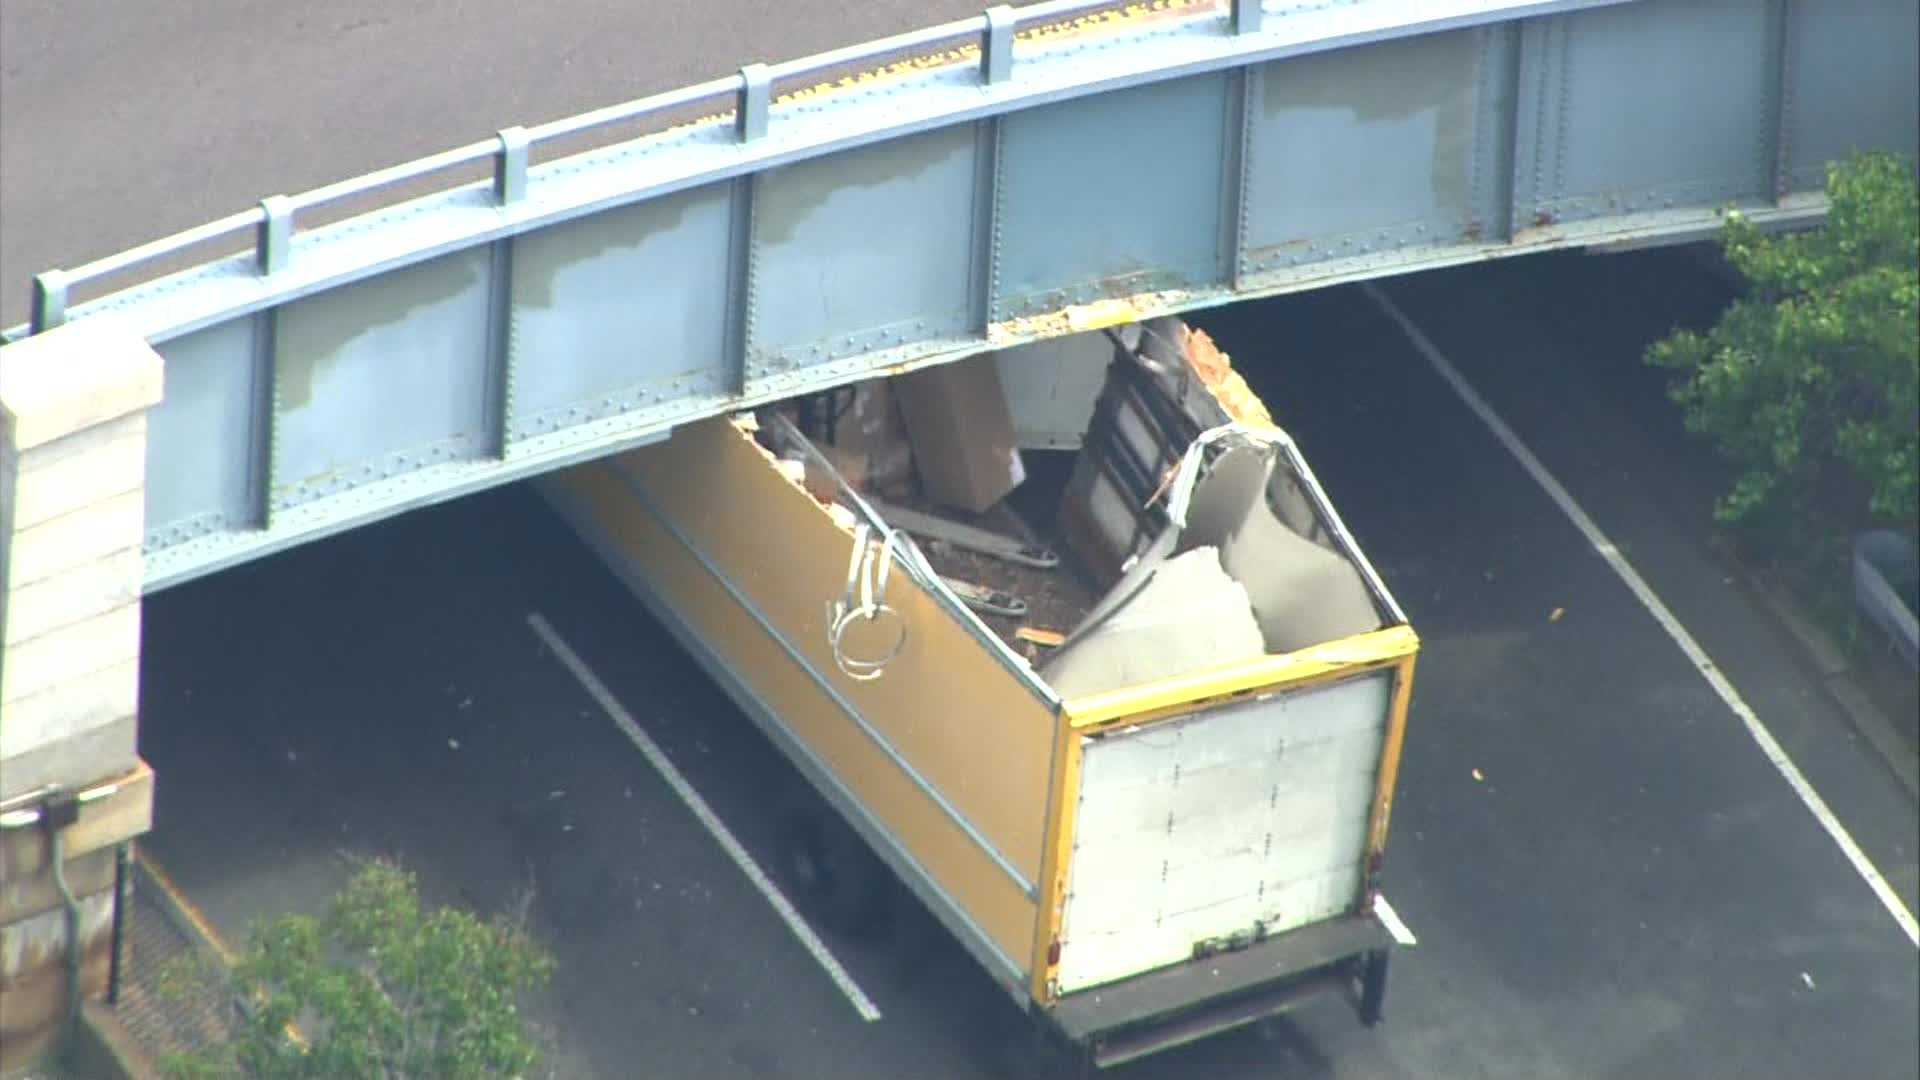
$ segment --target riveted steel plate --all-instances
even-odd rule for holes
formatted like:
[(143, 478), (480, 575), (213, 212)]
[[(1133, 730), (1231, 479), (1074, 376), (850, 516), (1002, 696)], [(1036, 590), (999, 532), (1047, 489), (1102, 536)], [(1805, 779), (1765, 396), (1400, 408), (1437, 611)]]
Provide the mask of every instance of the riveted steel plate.
[(273, 508), (284, 508), (428, 465), (472, 456), (485, 440), (489, 254), (484, 247), (447, 256), (288, 304), (278, 310), (274, 392), (275, 422)]
[(1201, 286), (1224, 280), (1221, 223), (1229, 93), (1237, 93), (1237, 81), (1222, 73), (1165, 82), (1027, 110), (1002, 119), (998, 169), (993, 315), (996, 322), (1108, 296)]
[(1915, 72), (1920, 69), (1920, 5), (1910, 0), (1824, 0), (1792, 4), (1787, 28), (1784, 131), (1787, 185), (1790, 191), (1816, 191), (1824, 189), (1826, 164), (1858, 150), (1890, 150), (1910, 155), (1920, 153), (1920, 96), (1914, 85)]
[(262, 396), (257, 382), (256, 345), (265, 315), (243, 316), (157, 345), (164, 362), (164, 397), (147, 415), (146, 548), (153, 551), (223, 528), (244, 527), (253, 515), (253, 464), (256, 459), (254, 410)]
[(1260, 68), (1249, 108), (1243, 272), (1254, 273), (1323, 260), (1457, 239), (1467, 230), (1483, 165), (1478, 152), (1482, 111), (1478, 108), (1484, 33), (1473, 29), (1272, 62)]
[(729, 193), (723, 183), (593, 215), (517, 238), (512, 257), (507, 432), (513, 442), (686, 396), (717, 392), (724, 385), (728, 279)]
[(1699, 0), (1631, 5), (1562, 15), (1527, 24), (1520, 74), (1519, 154), (1514, 182), (1522, 227), (1686, 206), (1705, 206), (1765, 194), (1771, 172), (1772, 37), (1769, 5), (1748, 0)]
[(758, 176), (754, 193), (750, 291), (752, 316), (747, 359), (750, 379), (914, 342), (960, 335), (968, 329), (976, 231), (973, 211), (976, 176), (976, 127), (965, 124), (778, 168)]

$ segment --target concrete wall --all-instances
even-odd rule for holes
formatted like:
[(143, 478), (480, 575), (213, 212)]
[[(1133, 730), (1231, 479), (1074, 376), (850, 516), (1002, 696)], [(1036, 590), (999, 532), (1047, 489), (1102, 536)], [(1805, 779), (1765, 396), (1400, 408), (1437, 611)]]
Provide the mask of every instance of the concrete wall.
[(54, 883), (51, 834), (41, 810), (51, 789), (81, 796), (77, 819), (59, 829), (66, 882), (77, 899), (83, 993), (96, 997), (107, 988), (115, 897), (114, 848), (149, 829), (153, 777), (136, 753), (147, 410), (161, 399), (162, 363), (144, 341), (109, 324), (63, 327), (0, 350), (0, 1077), (18, 1071), (55, 1046), (66, 1009), (69, 947), (66, 908)]

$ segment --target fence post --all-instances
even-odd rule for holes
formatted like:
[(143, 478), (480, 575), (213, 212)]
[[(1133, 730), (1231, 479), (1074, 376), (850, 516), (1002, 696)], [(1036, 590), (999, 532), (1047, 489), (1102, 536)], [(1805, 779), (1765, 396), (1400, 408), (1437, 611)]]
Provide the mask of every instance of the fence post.
[(516, 126), (500, 130), (497, 135), (499, 145), (494, 158), (494, 193), (496, 204), (504, 206), (518, 201), (525, 195), (529, 154), (529, 138), (524, 128)]
[(766, 64), (755, 63), (741, 67), (740, 74), (742, 82), (738, 97), (736, 113), (736, 134), (740, 142), (754, 141), (767, 133), (771, 95), (771, 79)]
[(32, 284), (32, 298), (29, 334), (37, 334), (61, 325), (65, 322), (69, 296), (69, 279), (64, 270), (53, 269), (35, 275)]
[(1001, 5), (985, 10), (986, 23), (982, 43), (981, 76), (983, 84), (991, 86), (1004, 82), (1011, 77), (1012, 59), (1012, 47), (1017, 18), (1011, 6)]
[(294, 204), (291, 198), (282, 195), (264, 198), (260, 204), (263, 215), (256, 237), (256, 260), (259, 272), (263, 275), (271, 275), (285, 268), (287, 262), (293, 229)]

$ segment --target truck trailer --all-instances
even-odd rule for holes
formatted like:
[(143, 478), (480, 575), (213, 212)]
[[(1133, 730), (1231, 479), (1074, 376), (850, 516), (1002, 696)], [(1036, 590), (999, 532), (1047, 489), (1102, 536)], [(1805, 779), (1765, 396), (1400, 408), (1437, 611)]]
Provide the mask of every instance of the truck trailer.
[[(1381, 872), (1420, 641), (1293, 442), (1207, 336), (1171, 317), (1087, 332), (1068, 348), (1006, 350), (803, 402), (787, 402), (682, 426), (668, 440), (550, 475), (539, 482), (546, 499), (799, 770), (838, 815), (795, 832), (789, 876), (844, 925), (871, 913), (861, 862), (888, 868), (1058, 1045), (1084, 1066), (1105, 1067), (1269, 1017), (1322, 995), (1345, 996), (1369, 1026), (1381, 1019), (1390, 953), (1413, 939), (1381, 893)], [(1035, 408), (1017, 396), (1043, 383), (1056, 398), (1046, 450), (1008, 444), (1009, 418)], [(919, 490), (874, 442), (887, 421), (909, 430)], [(1039, 488), (1024, 514), (980, 503), (1019, 488)], [(1022, 368), (1046, 351), (1058, 371)]]

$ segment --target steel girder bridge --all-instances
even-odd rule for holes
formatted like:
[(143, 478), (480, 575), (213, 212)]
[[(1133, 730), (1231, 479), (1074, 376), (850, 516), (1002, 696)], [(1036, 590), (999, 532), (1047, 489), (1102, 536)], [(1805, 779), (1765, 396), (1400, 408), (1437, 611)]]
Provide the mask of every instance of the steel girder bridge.
[(165, 357), (165, 400), (149, 415), (145, 553), (148, 591), (407, 509), (663, 437), (677, 425), (744, 406), (1078, 330), (1339, 282), (1550, 249), (1672, 242), (1710, 236), (1726, 207), (1781, 227), (1820, 221), (1826, 165), (1858, 148), (1915, 151), (1920, 5), (1911, 0), (1371, 0), (1102, 3), (1054, 0), (788, 63), (748, 66), (728, 78), (531, 127), (299, 195), (268, 197), (248, 211), (102, 260), (36, 276), (29, 334), (70, 321), (114, 317)]

